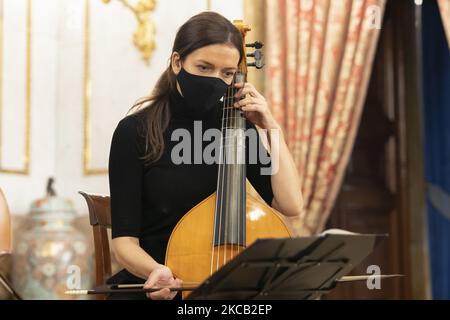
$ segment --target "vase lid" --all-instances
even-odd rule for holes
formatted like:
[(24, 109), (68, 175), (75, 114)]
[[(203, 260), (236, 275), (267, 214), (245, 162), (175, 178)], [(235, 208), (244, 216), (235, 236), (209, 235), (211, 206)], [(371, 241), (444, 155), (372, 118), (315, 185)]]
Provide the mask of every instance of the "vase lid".
[(73, 215), (77, 214), (76, 213), (72, 201), (68, 199), (57, 196), (53, 188), (54, 179), (49, 177), (47, 184), (47, 194), (45, 197), (36, 200), (31, 203), (30, 210), (30, 215), (45, 213), (69, 213)]

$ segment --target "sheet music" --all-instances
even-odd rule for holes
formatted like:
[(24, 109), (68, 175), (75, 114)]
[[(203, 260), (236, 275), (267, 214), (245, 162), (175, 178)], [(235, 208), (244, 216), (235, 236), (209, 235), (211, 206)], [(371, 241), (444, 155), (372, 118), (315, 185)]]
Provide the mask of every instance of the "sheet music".
[(328, 229), (323, 231), (320, 235), (333, 234), (351, 234), (355, 235), (360, 233), (358, 233), (352, 232), (347, 230), (335, 228), (331, 228), (333, 229)]

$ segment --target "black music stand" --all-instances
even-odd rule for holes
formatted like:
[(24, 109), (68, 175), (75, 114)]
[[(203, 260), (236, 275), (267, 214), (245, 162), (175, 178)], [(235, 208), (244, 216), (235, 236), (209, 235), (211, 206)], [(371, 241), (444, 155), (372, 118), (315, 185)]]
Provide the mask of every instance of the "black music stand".
[(317, 299), (323, 294), (330, 292), (337, 285), (337, 280), (346, 275), (365, 258), (371, 253), (376, 244), (388, 235), (352, 234), (324, 234), (316, 236), (296, 238), (264, 239), (259, 239), (231, 260), (206, 280), (189, 295), (188, 300), (211, 300), (234, 299), (238, 300), (283, 299)]

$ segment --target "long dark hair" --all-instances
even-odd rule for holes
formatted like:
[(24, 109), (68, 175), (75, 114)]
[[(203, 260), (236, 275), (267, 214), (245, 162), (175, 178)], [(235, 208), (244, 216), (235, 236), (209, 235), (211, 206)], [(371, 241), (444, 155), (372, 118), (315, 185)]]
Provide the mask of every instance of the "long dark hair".
[[(171, 57), (169, 65), (159, 78), (150, 96), (140, 99), (129, 111), (142, 113), (144, 117), (143, 135), (145, 136), (146, 145), (145, 152), (143, 159), (146, 165), (156, 161), (161, 157), (164, 150), (164, 142), (163, 135), (168, 126), (170, 118), (169, 103), (169, 95), (173, 90), (177, 90), (176, 85), (176, 76), (171, 67)], [(242, 37), (239, 31), (231, 22), (221, 15), (217, 13), (208, 11), (193, 16), (178, 29), (173, 45), (172, 52), (178, 52), (182, 62), (192, 52), (202, 47), (214, 44), (229, 44), (237, 48), (240, 54), (240, 62), (243, 57)]]

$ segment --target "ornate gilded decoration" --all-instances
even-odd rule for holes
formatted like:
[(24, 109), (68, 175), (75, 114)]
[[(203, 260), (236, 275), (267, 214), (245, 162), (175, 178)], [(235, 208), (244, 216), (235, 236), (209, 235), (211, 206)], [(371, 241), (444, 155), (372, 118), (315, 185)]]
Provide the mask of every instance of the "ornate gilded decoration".
[[(138, 24), (137, 28), (133, 36), (133, 42), (140, 52), (141, 52), (142, 58), (147, 64), (150, 64), (151, 55), (156, 46), (155, 41), (155, 32), (156, 28), (151, 15), (156, 5), (156, 0), (139, 0), (137, 4), (133, 4), (128, 0), (119, 0), (124, 6), (132, 11), (136, 17)], [(101, 0), (107, 4), (111, 2), (111, 0)]]

